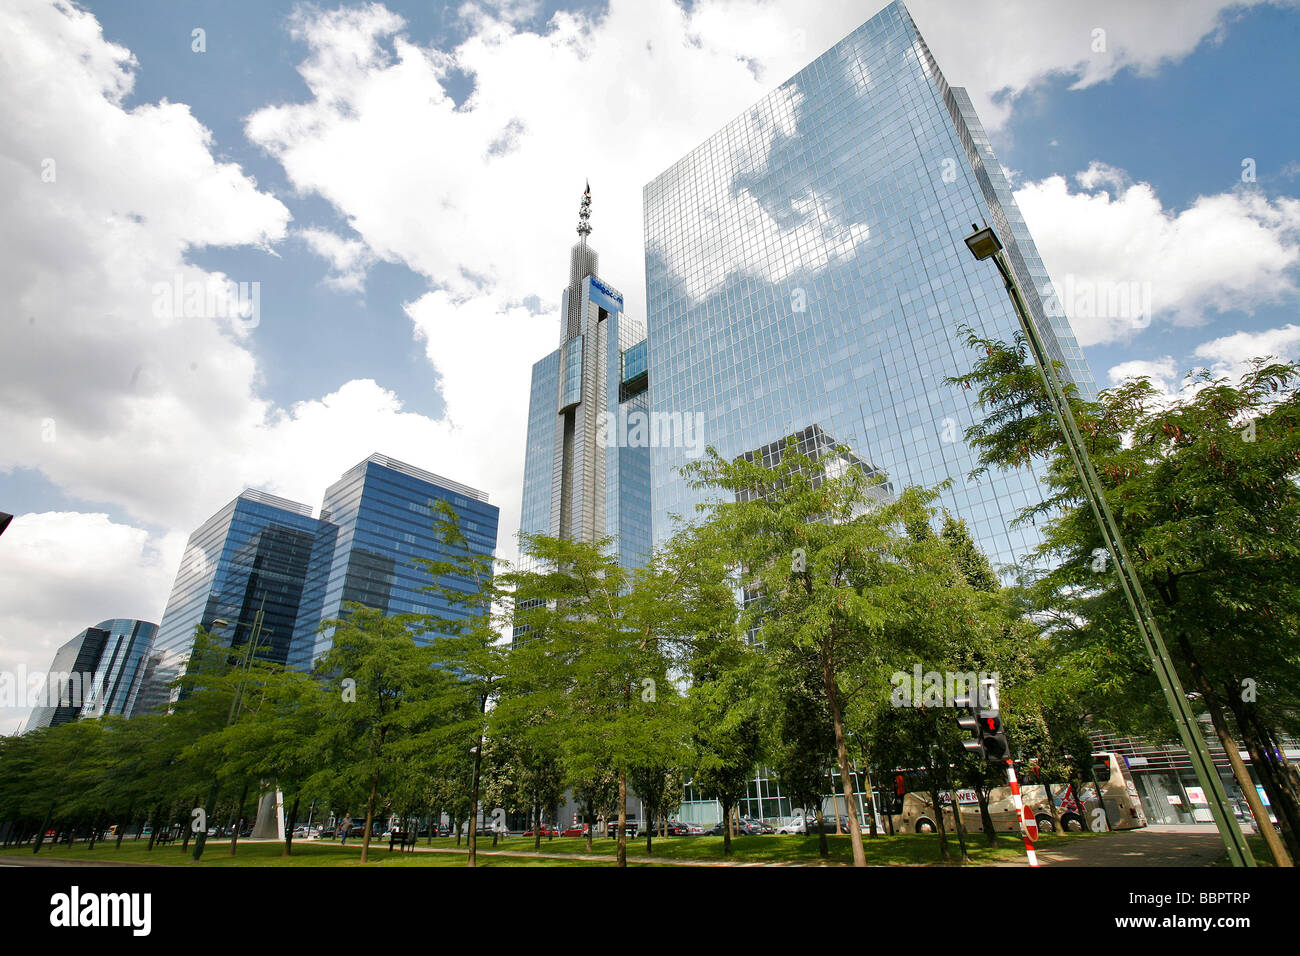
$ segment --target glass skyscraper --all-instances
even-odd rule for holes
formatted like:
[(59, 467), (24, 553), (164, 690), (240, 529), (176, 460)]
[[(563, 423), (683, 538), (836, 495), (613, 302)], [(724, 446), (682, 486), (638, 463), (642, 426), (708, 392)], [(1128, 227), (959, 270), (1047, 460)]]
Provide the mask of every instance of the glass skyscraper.
[(144, 677), (148, 655), (158, 631), (158, 624), (131, 619), (113, 619), (98, 623), (97, 627), (106, 632), (106, 638), (97, 663), (91, 691), (87, 695), (81, 716), (96, 717), (107, 715), (131, 716)]
[(259, 656), (286, 664), (318, 526), (311, 507), (249, 488), (191, 534), (149, 658), (148, 671), (135, 708), (137, 713), (154, 710), (173, 699), (168, 684), (182, 673), (192, 647), (196, 626), (211, 631), (216, 620), (229, 622), (219, 633), (234, 646), (241, 646), (250, 639), (259, 610), (264, 618), (258, 639)]
[[(953, 481), (940, 503), (967, 522), (974, 537), (995, 562), (1010, 563), (1035, 545), (1035, 530), (1009, 527), (1018, 509), (1042, 497), (1033, 473), (996, 473), (968, 483), (976, 459), (961, 436), (977, 417), (971, 393), (943, 384), (944, 377), (966, 372), (977, 358), (960, 339), (959, 325), (1009, 341), (1019, 325), (996, 270), (973, 259), (962, 241), (976, 222), (996, 228), (1046, 344), (1084, 396), (1095, 395), (1095, 385), (1065, 317), (1045, 311), (1040, 293), (1050, 282), (966, 91), (948, 87), (902, 2), (894, 2), (645, 186), (649, 407), (657, 412), (704, 413), (705, 442), (730, 459), (815, 427), (888, 476), (893, 489)], [(678, 474), (691, 449), (655, 447), (651, 466), (652, 537), (657, 544), (671, 534), (670, 513), (689, 515), (701, 497)]]
[(61, 725), (79, 717), (84, 706), (86, 691), (91, 681), (108, 637), (107, 631), (99, 627), (89, 627), (60, 647), (53, 657), (38, 704), (32, 708), (25, 725), (27, 731)]
[(234, 647), (250, 640), (257, 614), (263, 614), (257, 654), (262, 658), (306, 670), (330, 647), (330, 634), (318, 632), (321, 621), (345, 615), (345, 603), (355, 602), (390, 613), (412, 612), (444, 615), (461, 613), (420, 588), (432, 582), (412, 558), (440, 556), (431, 504), (437, 498), (450, 502), (474, 551), (488, 556), (494, 554), (499, 510), (488, 502), (485, 493), (376, 453), (352, 468), (327, 490), (318, 518), (309, 506), (248, 489), (191, 534), (149, 660), (148, 671), (133, 712), (142, 713), (170, 703), (168, 684), (184, 671), (197, 625), (211, 631), (216, 620), (228, 622), (216, 631)]
[(562, 325), (559, 348), (535, 363), (532, 373), (520, 531), (588, 542), (608, 536), (614, 538), (621, 562), (627, 567), (638, 566), (650, 552), (650, 447), (647, 429), (636, 429), (638, 417), (646, 417), (647, 350), (645, 324), (624, 313), (623, 295), (598, 276), (598, 254), (589, 244), (591, 195), (589, 187), (580, 206), (578, 236), (570, 255), (570, 281), (561, 298)]
[(445, 618), (465, 613), (447, 604), (441, 597), (421, 590), (432, 583), (427, 572), (412, 561), (417, 557), (435, 559), (447, 556), (436, 538), (433, 504), (440, 500), (451, 505), (474, 554), (494, 555), (498, 528), (499, 508), (489, 504), (485, 493), (382, 455), (373, 455), (347, 472), (325, 492), (289, 663), (306, 670), (331, 647), (330, 633), (317, 631), (321, 621), (345, 616), (345, 605), (354, 602), (389, 613), (422, 613)]

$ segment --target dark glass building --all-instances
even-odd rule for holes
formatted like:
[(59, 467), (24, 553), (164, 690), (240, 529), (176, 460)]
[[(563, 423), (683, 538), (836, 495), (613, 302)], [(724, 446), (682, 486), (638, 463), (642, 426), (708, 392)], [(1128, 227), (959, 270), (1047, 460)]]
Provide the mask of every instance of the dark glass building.
[(196, 627), (212, 630), (216, 620), (228, 622), (216, 630), (234, 646), (241, 646), (250, 639), (258, 613), (263, 613), (257, 652), (260, 657), (286, 664), (317, 530), (311, 507), (249, 488), (191, 534), (149, 658), (146, 676), (133, 713), (149, 712), (173, 700), (167, 685), (182, 673), (191, 649)]
[(289, 663), (306, 670), (330, 647), (330, 633), (317, 631), (321, 621), (344, 616), (346, 604), (354, 602), (390, 613), (419, 613), (447, 617), (465, 613), (448, 605), (441, 597), (421, 590), (432, 582), (427, 572), (413, 561), (417, 557), (435, 559), (445, 555), (435, 533), (434, 503), (444, 501), (451, 505), (475, 554), (494, 555), (500, 509), (488, 503), (486, 493), (384, 456), (374, 454), (347, 472), (325, 492)]
[(34, 706), (25, 724), (27, 730), (59, 725), (81, 717), (101, 717), (105, 715), (131, 716), (145, 674), (148, 655), (158, 628), (156, 624), (133, 619), (110, 619), (84, 630), (57, 651), (48, 671), (38, 704)]
[(495, 550), (499, 511), (482, 492), (376, 453), (351, 469), (326, 491), (319, 518), (309, 506), (253, 490), (247, 490), (191, 534), (148, 662), (144, 683), (131, 713), (142, 713), (170, 703), (168, 684), (184, 671), (197, 626), (218, 632), (236, 648), (250, 641), (259, 613), (263, 616), (255, 653), (262, 658), (306, 670), (330, 647), (330, 633), (319, 631), (320, 622), (345, 615), (345, 605), (354, 602), (392, 613), (423, 613), (442, 616), (463, 613), (421, 590), (431, 579), (412, 559), (441, 555), (434, 531), (433, 501), (450, 502), (474, 551), (491, 556)]
[(81, 716), (98, 717), (106, 715), (131, 716), (144, 677), (148, 655), (158, 631), (158, 624), (131, 619), (113, 619), (98, 623), (97, 628), (105, 631), (106, 637), (96, 668), (90, 691), (86, 696)]

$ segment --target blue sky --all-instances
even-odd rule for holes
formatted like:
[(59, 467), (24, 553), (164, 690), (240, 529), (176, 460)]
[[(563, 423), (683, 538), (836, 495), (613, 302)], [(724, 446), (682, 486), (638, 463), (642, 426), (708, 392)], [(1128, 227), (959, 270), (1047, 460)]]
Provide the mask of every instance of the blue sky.
[[(90, 2), (16, 0), (0, 18), (11, 51), (0, 65), (0, 94), (13, 121), (0, 135), (0, 157), (14, 186), (1, 201), (3, 276), (12, 296), (2, 346), (23, 360), (0, 390), (0, 507), (19, 515), (0, 543), (0, 589), (19, 596), (0, 611), (0, 668), (43, 667), (56, 646), (103, 617), (159, 618), (186, 534), (247, 484), (316, 505), (326, 483), (375, 450), (486, 489), (502, 509), (503, 553), (518, 516), (528, 367), (558, 339), (558, 300), (583, 179), (591, 178), (600, 269), (644, 316), (640, 186), (883, 6), (882, 1), (618, 0), (612, 4), (440, 3)], [(1108, 386), (1112, 369), (1153, 374), (1167, 384), (1193, 363), (1231, 372), (1258, 349), (1300, 356), (1296, 285), (1300, 272), (1300, 139), (1293, 96), (1300, 87), (1300, 7), (1293, 2), (1067, 3), (914, 0), (908, 6), (950, 83), (970, 90), (1051, 273), (1090, 282), (1150, 282), (1154, 311), (1149, 323), (1075, 322), (1099, 385)], [(146, 318), (155, 283), (217, 275), (261, 284), (260, 321), (249, 329), (207, 317), (187, 324)], [(1242, 182), (1244, 159), (1255, 160), (1256, 182)], [(57, 161), (57, 180), (41, 179), (45, 161)], [(193, 51), (193, 29), (204, 29), (205, 52)]]

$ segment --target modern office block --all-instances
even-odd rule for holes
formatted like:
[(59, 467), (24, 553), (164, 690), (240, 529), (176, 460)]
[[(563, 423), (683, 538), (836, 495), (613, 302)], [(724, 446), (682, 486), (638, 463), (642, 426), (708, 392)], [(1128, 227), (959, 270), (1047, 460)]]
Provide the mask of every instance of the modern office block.
[(351, 602), (391, 613), (418, 613), (444, 617), (465, 613), (422, 589), (433, 581), (414, 559), (444, 556), (435, 532), (434, 501), (450, 502), (474, 553), (494, 555), (499, 509), (488, 503), (486, 493), (375, 453), (352, 468), (326, 491), (318, 517), (309, 506), (248, 489), (191, 534), (148, 662), (144, 682), (132, 712), (141, 713), (167, 705), (174, 698), (167, 685), (184, 671), (197, 626), (216, 633), (233, 647), (242, 647), (257, 634), (257, 657), (308, 671), (330, 647), (333, 631), (320, 629), (322, 622), (346, 616)]
[(570, 282), (561, 295), (562, 324), (559, 348), (535, 363), (532, 373), (520, 531), (588, 542), (611, 537), (623, 565), (634, 568), (648, 556), (650, 541), (649, 483), (651, 435), (637, 424), (646, 414), (647, 358), (645, 324), (625, 313), (622, 294), (598, 276), (598, 253), (589, 245), (591, 196), (588, 187), (579, 210), (578, 241), (570, 251)]
[[(972, 258), (963, 241), (975, 222), (996, 227), (1046, 344), (1085, 397), (1096, 388), (1065, 317), (1045, 311), (1041, 294), (1049, 279), (966, 92), (947, 85), (903, 4), (894, 2), (645, 186), (649, 407), (657, 413), (703, 414), (705, 441), (732, 458), (815, 425), (885, 474), (895, 489), (952, 481), (939, 503), (966, 520), (976, 541), (996, 563), (1009, 563), (1036, 545), (1035, 529), (1009, 527), (1018, 510), (1042, 497), (1035, 474), (1022, 470), (966, 480), (977, 463), (962, 434), (979, 416), (971, 394), (942, 381), (969, 370), (978, 357), (961, 341), (960, 325), (1010, 341), (1019, 324), (996, 270)], [(669, 445), (653, 451), (651, 474), (652, 528), (656, 545), (672, 533), (670, 514), (689, 515), (704, 496), (678, 476), (690, 450)]]
[(483, 492), (376, 453), (352, 468), (325, 492), (289, 664), (307, 670), (331, 647), (332, 630), (319, 631), (320, 622), (345, 616), (347, 605), (353, 602), (390, 613), (419, 613), (445, 618), (464, 615), (464, 609), (448, 605), (442, 597), (424, 591), (434, 581), (414, 558), (438, 559), (447, 556), (437, 538), (433, 505), (440, 500), (451, 505), (473, 553), (491, 557), (495, 552), (499, 513)]
[(27, 731), (61, 725), (79, 717), (84, 705), (85, 693), (92, 680), (101, 653), (108, 638), (108, 632), (99, 627), (89, 627), (60, 647), (56, 652), (47, 673), (38, 706), (33, 707), (25, 726)]
[(173, 700), (167, 685), (182, 673), (192, 648), (196, 627), (216, 632), (233, 647), (241, 647), (252, 638), (259, 613), (262, 621), (257, 636), (257, 656), (286, 664), (318, 526), (311, 507), (249, 488), (191, 534), (150, 655), (145, 684), (137, 699), (134, 713), (153, 711)]
[(98, 623), (97, 628), (105, 632), (106, 638), (98, 660), (90, 689), (86, 695), (81, 715), (85, 717), (101, 717), (107, 715), (131, 716), (143, 680), (148, 657), (158, 630), (158, 624), (132, 619), (112, 619)]

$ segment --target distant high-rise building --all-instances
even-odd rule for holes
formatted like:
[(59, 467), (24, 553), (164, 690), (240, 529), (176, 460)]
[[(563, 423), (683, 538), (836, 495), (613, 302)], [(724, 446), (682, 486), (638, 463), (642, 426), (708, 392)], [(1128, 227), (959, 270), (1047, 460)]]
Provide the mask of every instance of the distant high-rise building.
[(349, 470), (325, 492), (289, 664), (306, 670), (331, 647), (331, 634), (318, 632), (320, 621), (345, 617), (345, 605), (354, 602), (390, 613), (421, 613), (446, 618), (465, 614), (463, 609), (449, 606), (440, 596), (421, 590), (433, 582), (426, 571), (412, 560), (417, 557), (436, 559), (446, 556), (436, 534), (433, 504), (445, 500), (454, 510), (473, 553), (492, 557), (496, 547), (499, 511), (481, 491), (381, 455), (373, 455)]
[(26, 723), (27, 730), (59, 725), (81, 717), (101, 717), (107, 715), (131, 715), (145, 674), (147, 656), (158, 628), (156, 624), (133, 619), (109, 619), (84, 630), (57, 651), (47, 673), (38, 705), (34, 707)]
[(149, 652), (158, 631), (158, 624), (132, 619), (112, 619), (98, 623), (97, 628), (106, 632), (106, 639), (98, 660), (90, 691), (86, 696), (81, 716), (98, 717), (109, 715), (130, 716), (133, 712), (138, 693), (143, 681)]
[(196, 627), (211, 631), (216, 620), (227, 621), (220, 635), (233, 646), (241, 646), (250, 639), (258, 612), (262, 611), (262, 627), (258, 638), (259, 656), (286, 664), (318, 525), (309, 506), (249, 488), (233, 500), (190, 535), (151, 653), (145, 685), (137, 699), (135, 713), (152, 711), (172, 700), (168, 684), (182, 673), (192, 648)]
[(191, 534), (149, 660), (148, 671), (132, 712), (141, 713), (164, 706), (173, 699), (167, 685), (182, 673), (191, 652), (196, 626), (215, 631), (234, 647), (249, 642), (261, 614), (256, 656), (306, 670), (331, 647), (331, 635), (318, 630), (322, 621), (346, 616), (346, 604), (354, 602), (390, 613), (425, 613), (443, 617), (463, 613), (420, 589), (433, 582), (412, 559), (441, 557), (431, 503), (439, 499), (450, 502), (473, 549), (482, 555), (494, 554), (499, 513), (482, 492), (376, 453), (354, 467), (326, 491), (319, 518), (307, 505), (248, 489)]
[(88, 627), (63, 645), (56, 652), (48, 670), (38, 706), (33, 707), (24, 727), (27, 731), (55, 726), (70, 722), (80, 716), (85, 702), (86, 691), (92, 682), (101, 654), (108, 639), (108, 631), (100, 627)]
[[(965, 477), (977, 464), (962, 434), (978, 418), (972, 394), (944, 384), (945, 377), (966, 372), (976, 359), (959, 334), (959, 325), (1009, 341), (1019, 325), (997, 272), (972, 258), (963, 242), (973, 223), (991, 223), (1000, 237), (1047, 346), (1085, 397), (1095, 395), (1095, 385), (1067, 320), (1039, 296), (1050, 282), (966, 91), (949, 88), (901, 1), (888, 6), (645, 186), (649, 407), (656, 413), (703, 414), (704, 440), (729, 459), (815, 425), (888, 476), (893, 488), (953, 482), (939, 502), (966, 520), (976, 541), (996, 562), (1011, 562), (1035, 545), (1035, 529), (1009, 526), (1019, 509), (1042, 498), (1036, 476), (1028, 471), (993, 473), (972, 483)], [(654, 448), (651, 479), (654, 543), (670, 535), (672, 513), (689, 515), (703, 496), (677, 474), (692, 450), (671, 444)]]
[(647, 429), (638, 427), (638, 417), (646, 417), (646, 348), (644, 323), (625, 314), (622, 294), (598, 276), (598, 254), (589, 244), (591, 196), (588, 186), (579, 209), (578, 242), (571, 248), (569, 284), (562, 294), (560, 347), (533, 365), (531, 385), (520, 531), (588, 542), (611, 537), (624, 566), (635, 567), (648, 555), (650, 544), (649, 482), (650, 444)]

